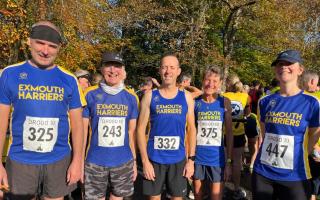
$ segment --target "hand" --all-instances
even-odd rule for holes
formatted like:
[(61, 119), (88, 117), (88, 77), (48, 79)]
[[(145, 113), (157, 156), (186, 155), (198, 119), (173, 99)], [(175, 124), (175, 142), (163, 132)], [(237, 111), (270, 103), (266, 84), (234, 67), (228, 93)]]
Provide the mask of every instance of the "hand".
[(231, 180), (232, 170), (232, 165), (227, 163), (224, 170), (224, 181), (226, 182)]
[(183, 172), (183, 176), (189, 179), (193, 176), (194, 172), (194, 161), (193, 161), (189, 159), (188, 159), (185, 165)]
[(82, 165), (81, 170), (81, 176), (80, 181), (83, 185), (84, 184), (85, 176), (84, 163), (83, 161), (82, 163), (81, 167)]
[(154, 181), (155, 179), (155, 174), (153, 166), (150, 162), (149, 160), (144, 163), (143, 164), (143, 171), (144, 177), (148, 180)]
[(9, 189), (7, 174), (5, 169), (1, 163), (0, 165), (0, 190), (3, 190), (8, 191)]
[(76, 183), (82, 178), (83, 174), (82, 170), (83, 162), (81, 161), (72, 160), (72, 161), (68, 169), (67, 174), (67, 181), (68, 185), (71, 185)]
[(133, 168), (133, 181), (135, 181), (137, 177), (137, 166), (136, 161), (134, 161)]

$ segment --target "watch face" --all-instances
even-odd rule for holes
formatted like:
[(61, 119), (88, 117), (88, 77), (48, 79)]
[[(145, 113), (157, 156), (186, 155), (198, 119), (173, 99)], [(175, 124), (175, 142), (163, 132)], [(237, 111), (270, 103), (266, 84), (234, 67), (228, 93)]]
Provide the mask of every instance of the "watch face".
[(193, 161), (195, 161), (195, 156), (190, 156), (187, 158)]

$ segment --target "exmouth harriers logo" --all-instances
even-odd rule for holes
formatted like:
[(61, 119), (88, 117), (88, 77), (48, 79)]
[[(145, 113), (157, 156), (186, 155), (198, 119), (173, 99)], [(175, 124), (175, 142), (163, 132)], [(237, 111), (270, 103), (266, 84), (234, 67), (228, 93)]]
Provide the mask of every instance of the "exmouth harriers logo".
[(28, 74), (25, 72), (23, 72), (19, 74), (19, 79), (27, 79)]

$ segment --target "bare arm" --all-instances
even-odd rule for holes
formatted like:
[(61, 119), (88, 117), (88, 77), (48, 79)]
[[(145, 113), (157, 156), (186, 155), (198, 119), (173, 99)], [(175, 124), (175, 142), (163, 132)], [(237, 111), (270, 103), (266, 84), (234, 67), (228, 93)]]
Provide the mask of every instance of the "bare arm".
[(203, 94), (203, 91), (193, 86), (186, 86), (185, 89), (191, 93), (193, 99), (197, 98), (198, 97)]
[(83, 163), (83, 148), (84, 136), (83, 125), (82, 112), (82, 108), (78, 108), (74, 109), (71, 109), (69, 112), (71, 125), (72, 135), (71, 133), (72, 141), (72, 151), (73, 153), (72, 160), (67, 173), (67, 181), (69, 185), (72, 184), (76, 183), (77, 181), (81, 179), (81, 170)]
[[(187, 133), (189, 134), (187, 138), (188, 138), (189, 141), (188, 156), (195, 156), (196, 138), (196, 129), (195, 125), (194, 108), (194, 101), (192, 95), (188, 92), (186, 92), (186, 98), (188, 106), (187, 121), (188, 126), (187, 127)], [(191, 178), (194, 172), (194, 161), (188, 159), (184, 170), (184, 176), (187, 178)]]
[(225, 110), (226, 108), (225, 117), (225, 128), (226, 136), (227, 154), (227, 158), (232, 159), (233, 140), (232, 125), (232, 112), (231, 103), (229, 99), (228, 98), (224, 98), (225, 100)]
[(136, 136), (135, 134), (136, 130), (136, 126), (137, 120), (135, 119), (131, 119), (129, 122), (128, 135), (129, 133), (129, 144), (134, 160), (134, 176), (133, 178), (134, 182), (137, 176), (137, 172), (136, 159)]
[(152, 165), (149, 160), (147, 152), (146, 132), (146, 128), (149, 120), (150, 112), (150, 104), (152, 95), (152, 91), (148, 91), (143, 97), (141, 101), (140, 112), (137, 129), (137, 139), (141, 157), (143, 165), (143, 169), (145, 178), (149, 180), (154, 180), (155, 178), (154, 170)]
[(308, 132), (309, 134), (309, 138), (308, 145), (309, 143), (308, 150), (309, 155), (312, 151), (314, 146), (317, 142), (319, 140), (320, 134), (320, 127), (315, 127), (317, 128), (309, 128)]
[[(10, 106), (8, 105), (0, 104), (0, 122), (1, 120), (0, 127), (0, 153), (1, 157), (3, 154), (3, 150), (6, 137), (7, 127), (8, 129), (8, 123), (10, 111)], [(4, 167), (3, 166), (2, 161), (0, 164), (0, 188), (8, 188), (8, 184), (7, 175)]]

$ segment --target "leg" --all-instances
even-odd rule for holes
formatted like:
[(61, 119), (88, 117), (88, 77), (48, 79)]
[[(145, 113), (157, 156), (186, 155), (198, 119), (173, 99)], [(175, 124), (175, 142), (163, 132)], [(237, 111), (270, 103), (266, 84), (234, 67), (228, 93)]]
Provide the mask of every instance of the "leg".
[(58, 199), (62, 198), (70, 193), (75, 189), (77, 185), (75, 184), (68, 186), (66, 182), (66, 173), (70, 164), (71, 159), (71, 155), (67, 155), (61, 160), (57, 161), (54, 163), (46, 165), (43, 166), (44, 170), (43, 178), (44, 176), (43, 185), (43, 196), (49, 199)]
[(306, 180), (302, 181), (284, 181), (278, 182), (278, 188), (280, 192), (279, 193), (279, 200), (288, 200), (286, 199), (295, 200), (309, 200), (311, 196), (312, 191), (311, 187), (311, 183), (309, 180)]
[(272, 181), (254, 172), (252, 175), (252, 194), (253, 200), (272, 200), (274, 191)]
[(87, 163), (86, 162), (84, 171), (85, 170), (84, 199), (87, 200), (93, 200), (98, 199), (103, 200), (105, 199), (106, 191), (108, 186), (108, 182), (109, 170), (106, 168), (89, 163)]
[(202, 200), (202, 195), (203, 185), (203, 181), (199, 180), (194, 180), (193, 185), (194, 183), (194, 190), (195, 200)]
[(149, 196), (149, 200), (161, 200), (161, 195), (157, 195), (155, 196)]
[(181, 162), (173, 164), (167, 165), (168, 167), (168, 171), (166, 175), (166, 184), (169, 194), (173, 197), (170, 199), (177, 199), (175, 200), (181, 199), (187, 195), (187, 180), (184, 176), (183, 178), (183, 172), (185, 164), (185, 160), (182, 160)]
[(254, 137), (252, 138), (248, 138), (248, 144), (250, 155), (250, 168), (252, 168), (258, 151), (258, 137)]
[(211, 193), (210, 191), (211, 200), (221, 200), (223, 196), (223, 182), (219, 182), (215, 183), (211, 183), (210, 185), (210, 189)]
[(165, 181), (167, 170), (166, 171), (166, 166), (161, 164), (157, 163), (151, 161), (152, 164), (154, 168), (155, 176), (155, 181), (151, 181), (146, 179), (143, 179), (143, 194), (149, 197), (148, 198), (148, 199), (153, 200), (160, 200), (161, 198), (161, 194)]
[(234, 185), (235, 190), (238, 190), (240, 185), (241, 170), (242, 164), (242, 157), (244, 149), (243, 147), (238, 147), (240, 148), (233, 148), (233, 158), (232, 173), (232, 177)]
[(134, 173), (133, 168), (134, 166), (134, 162), (135, 161), (131, 160), (127, 162), (118, 167), (114, 167), (110, 169), (110, 181), (111, 191), (110, 200), (121, 200), (124, 198), (122, 197), (127, 197), (133, 195), (134, 191), (133, 175)]
[(5, 198), (9, 197), (10, 200), (29, 200), (34, 199), (37, 192), (38, 187), (40, 179), (40, 170), (41, 170), (40, 166), (35, 166), (22, 164), (12, 160), (8, 157), (6, 163), (6, 169), (8, 176), (10, 191), (9, 193), (5, 194)]

